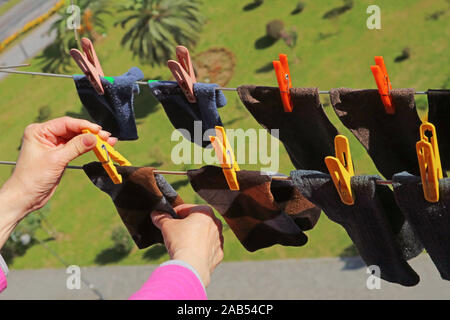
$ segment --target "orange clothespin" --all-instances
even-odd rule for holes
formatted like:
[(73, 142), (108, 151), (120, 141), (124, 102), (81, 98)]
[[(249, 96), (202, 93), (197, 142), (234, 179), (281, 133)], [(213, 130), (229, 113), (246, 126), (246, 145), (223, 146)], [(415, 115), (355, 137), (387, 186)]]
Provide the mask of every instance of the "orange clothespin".
[[(439, 179), (443, 179), (443, 173), (441, 164), (436, 132), (434, 125), (428, 122), (424, 122), (420, 127), (420, 136), (421, 140), (416, 144), (416, 149), (420, 170), (424, 196), (427, 201), (433, 203), (439, 201)], [(431, 136), (427, 136), (428, 132)]]
[(351, 188), (351, 177), (354, 176), (354, 171), (350, 149), (348, 140), (344, 135), (339, 135), (335, 137), (335, 147), (336, 157), (329, 156), (325, 158), (325, 162), (335, 186), (342, 201), (344, 203), (348, 205), (353, 205), (354, 201), (353, 194)]
[(216, 137), (212, 136), (209, 137), (214, 148), (217, 156), (222, 167), (223, 172), (229, 186), (230, 190), (239, 190), (239, 184), (237, 180), (236, 171), (241, 171), (235, 159), (234, 153), (228, 141), (224, 128), (220, 126), (215, 126), (216, 133)]
[(101, 81), (100, 77), (104, 77), (104, 74), (98, 58), (92, 43), (88, 38), (82, 38), (81, 43), (83, 53), (76, 49), (71, 49), (70, 53), (72, 57), (85, 75), (89, 80), (96, 91), (100, 95), (104, 95), (104, 90)]
[[(117, 151), (109, 144), (105, 140), (101, 139), (98, 135), (94, 134), (95, 135), (97, 138), (97, 142), (96, 146), (93, 150), (99, 160), (111, 179), (115, 184), (122, 184), (122, 176), (118, 173), (113, 161), (117, 162), (121, 166), (131, 166), (131, 163)], [(81, 131), (84, 133), (94, 133), (86, 129)]]
[(288, 63), (287, 54), (279, 54), (279, 61), (273, 61), (273, 64), (275, 71), (277, 79), (284, 108), (284, 112), (292, 112), (293, 108), (290, 92), (290, 88), (292, 88), (292, 82)]
[(375, 59), (376, 66), (370, 66), (377, 85), (379, 93), (387, 114), (395, 114), (395, 108), (393, 105), (392, 98), (390, 94), (392, 87), (390, 79), (382, 56), (376, 56)]
[(197, 82), (193, 66), (188, 49), (183, 46), (177, 46), (176, 51), (178, 62), (174, 60), (169, 60), (167, 64), (172, 73), (181, 89), (189, 102), (192, 103), (198, 102), (194, 94), (193, 84)]

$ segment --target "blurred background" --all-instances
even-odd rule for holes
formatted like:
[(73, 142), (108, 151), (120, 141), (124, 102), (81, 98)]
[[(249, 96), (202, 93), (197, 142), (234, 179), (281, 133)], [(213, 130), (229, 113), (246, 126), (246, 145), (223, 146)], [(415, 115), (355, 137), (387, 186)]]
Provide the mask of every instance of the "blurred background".
[[(339, 87), (362, 88), (377, 88), (370, 69), (376, 55), (383, 55), (394, 88), (450, 89), (449, 43), (450, 33), (450, 0), (359, 1), (343, 0), (297, 1), (267, 0), (187, 1), (171, 0), (95, 1), (77, 0), (73, 3), (80, 7), (81, 19), (79, 34), (92, 40), (106, 76), (119, 76), (134, 66), (141, 68), (147, 79), (173, 79), (165, 61), (175, 58), (175, 46), (182, 43), (191, 51), (199, 82), (211, 82), (230, 87), (246, 84), (277, 86), (272, 60), (277, 60), (279, 52), (288, 54), (293, 87), (318, 87), (321, 91)], [(2, 252), (12, 272), (10, 287), (1, 298), (21, 298), (14, 281), (31, 286), (29, 298), (99, 298), (93, 291), (69, 292), (65, 289), (65, 264), (84, 266), (90, 282), (103, 291), (103, 298), (123, 298), (145, 280), (153, 266), (168, 259), (165, 248), (158, 245), (139, 251), (128, 235), (109, 197), (98, 190), (82, 172), (68, 170), (54, 196), (48, 205), (22, 222)], [(220, 267), (208, 292), (212, 298), (387, 298), (391, 297), (450, 298), (450, 286), (439, 278), (427, 255), (417, 258), (417, 270), (424, 281), (413, 290), (382, 282), (390, 290), (379, 293), (368, 291), (365, 285), (366, 271), (344, 229), (322, 215), (317, 226), (308, 233), (309, 243), (301, 248), (275, 246), (252, 253), (247, 252), (229, 229), (225, 229), (225, 263)], [(30, 0), (0, 0), (0, 65), (31, 63), (30, 67), (19, 70), (70, 74), (81, 73), (69, 55), (69, 50), (77, 46), (73, 30), (67, 29), (67, 9), (71, 1)], [(28, 124), (67, 115), (90, 119), (80, 102), (73, 81), (65, 79), (0, 74), (0, 161), (16, 161), (23, 132)], [(162, 108), (144, 86), (134, 102), (140, 140), (133, 142), (120, 142), (116, 148), (136, 166), (152, 166), (166, 170), (198, 169), (199, 165), (179, 166), (172, 164), (170, 156), (175, 142), (169, 141), (173, 128)], [(337, 118), (326, 95), (321, 95), (323, 106), (334, 125), (351, 140), (351, 150), (357, 174), (378, 174), (376, 169), (362, 147)], [(236, 92), (224, 92), (229, 102), (220, 112), (225, 128), (261, 128), (241, 103)], [(193, 191), (185, 178), (166, 176), (186, 203), (204, 203)], [(381, 8), (381, 30), (369, 30), (365, 24), (369, 16), (365, 11), (371, 3)], [(280, 143), (280, 172), (287, 175), (294, 168)], [(415, 96), (420, 117), (425, 120), (428, 108), (426, 96)], [(12, 167), (0, 166), (0, 184), (9, 177)], [(92, 152), (72, 163), (78, 165), (97, 160)], [(57, 289), (50, 289), (50, 278), (61, 279)], [(241, 165), (242, 169), (259, 170), (258, 165)]]

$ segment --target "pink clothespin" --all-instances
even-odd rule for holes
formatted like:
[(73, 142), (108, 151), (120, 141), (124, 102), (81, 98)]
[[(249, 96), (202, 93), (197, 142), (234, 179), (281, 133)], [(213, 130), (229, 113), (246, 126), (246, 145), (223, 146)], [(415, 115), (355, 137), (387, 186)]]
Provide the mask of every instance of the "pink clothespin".
[(188, 49), (183, 46), (177, 46), (176, 51), (178, 62), (174, 60), (169, 60), (167, 64), (172, 73), (181, 89), (189, 102), (193, 103), (197, 102), (193, 89), (193, 85), (197, 82), (193, 66)]
[(85, 75), (89, 80), (96, 91), (100, 95), (104, 95), (104, 90), (101, 81), (100, 77), (104, 77), (104, 74), (98, 58), (92, 43), (88, 38), (82, 38), (81, 43), (83, 53), (76, 49), (71, 49), (70, 53), (72, 57)]

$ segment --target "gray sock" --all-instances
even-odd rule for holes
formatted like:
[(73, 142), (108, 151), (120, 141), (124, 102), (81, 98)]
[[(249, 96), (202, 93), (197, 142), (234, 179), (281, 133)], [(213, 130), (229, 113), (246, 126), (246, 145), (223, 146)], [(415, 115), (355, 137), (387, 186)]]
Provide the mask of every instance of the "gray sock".
[[(320, 172), (299, 170), (291, 172), (291, 177), (303, 195), (309, 200), (321, 208), (331, 220), (343, 226), (354, 243), (360, 255), (368, 266), (375, 265), (379, 267), (381, 272), (381, 278), (387, 281), (397, 283), (406, 286), (415, 286), (419, 281), (419, 277), (405, 260), (417, 255), (422, 251), (422, 247), (409, 227), (404, 225), (404, 219), (399, 209), (396, 205), (392, 192), (387, 186), (376, 185), (376, 180), (382, 179), (377, 176), (354, 176), (351, 181), (352, 189), (355, 195), (355, 204), (351, 206), (343, 204), (329, 175)], [(406, 230), (406, 235), (400, 234)], [(403, 242), (403, 248), (399, 245)]]
[(393, 176), (395, 198), (399, 206), (407, 217), (417, 232), (424, 246), (440, 273), (443, 279), (450, 280), (450, 178), (440, 179), (439, 183), (440, 195), (439, 202), (435, 203), (431, 203), (425, 200), (420, 177), (414, 176), (406, 172), (402, 172)]

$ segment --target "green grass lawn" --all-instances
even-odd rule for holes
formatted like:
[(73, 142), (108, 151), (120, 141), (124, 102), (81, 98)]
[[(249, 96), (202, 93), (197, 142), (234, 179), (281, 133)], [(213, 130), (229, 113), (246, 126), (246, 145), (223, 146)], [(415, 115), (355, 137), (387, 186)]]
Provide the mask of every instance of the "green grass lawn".
[[(215, 47), (224, 47), (235, 53), (237, 65), (229, 88), (243, 84), (277, 85), (274, 71), (262, 72), (258, 70), (277, 58), (279, 53), (289, 54), (294, 87), (318, 87), (322, 90), (338, 87), (376, 88), (370, 69), (375, 55), (383, 55), (394, 87), (398, 88), (411, 87), (421, 90), (444, 87), (450, 77), (449, 56), (449, 3), (445, 0), (432, 0), (376, 1), (382, 11), (382, 30), (373, 31), (366, 28), (366, 4), (357, 0), (353, 9), (335, 19), (326, 20), (322, 18), (325, 12), (342, 4), (339, 0), (307, 1), (305, 10), (296, 16), (290, 14), (293, 9), (282, 0), (267, 1), (257, 9), (244, 11), (245, 2), (236, 0), (218, 1), (205, 1), (204, 12), (208, 19), (196, 49), (191, 50), (193, 54)], [(48, 245), (70, 263), (84, 266), (111, 263), (124, 265), (158, 263), (167, 258), (164, 248), (157, 246), (140, 251), (135, 248), (128, 256), (118, 259), (111, 255), (111, 230), (121, 222), (109, 197), (95, 188), (82, 172), (68, 170), (50, 204), (49, 220), (62, 235), (58, 240), (47, 241)], [(0, 140), (1, 160), (16, 160), (21, 136), (26, 125), (33, 122), (40, 107), (48, 105), (51, 109), (53, 118), (66, 115), (86, 117), (72, 81), (58, 79), (13, 75), (0, 82), (1, 103), (0, 122), (1, 133)], [(120, 142), (116, 148), (135, 165), (159, 163), (158, 167), (168, 170), (185, 170), (171, 163), (170, 156), (174, 143), (169, 141), (173, 129), (164, 112), (151, 96), (146, 88), (142, 86), (141, 95), (137, 97), (135, 106), (140, 140), (133, 142)], [(322, 215), (317, 227), (308, 233), (309, 243), (301, 249), (277, 246), (252, 253), (246, 252), (229, 229), (225, 231), (225, 261), (335, 256), (354, 254), (351, 241), (343, 229)], [(111, 27), (106, 37), (95, 46), (106, 75), (112, 76), (124, 73), (132, 66), (140, 66), (148, 79), (159, 77), (169, 80), (170, 72), (166, 67), (152, 67), (134, 59), (128, 50), (119, 46), (123, 30)], [(264, 49), (255, 48), (255, 42), (265, 34), (265, 24), (273, 19), (282, 19), (288, 28), (295, 26), (300, 34), (296, 50), (288, 49), (282, 40)], [(226, 128), (261, 128), (244, 108), (235, 92), (225, 92), (229, 104), (220, 111)], [(340, 131), (350, 138), (355, 169), (358, 174), (376, 174), (376, 169), (360, 145), (339, 121), (327, 102), (327, 96), (322, 96), (327, 114)], [(40, 245), (34, 245), (21, 257), (16, 258), (10, 267), (15, 269), (28, 268), (61, 267), (60, 262)], [(186, 202), (202, 202), (184, 178), (167, 176)], [(281, 145), (280, 156), (280, 172), (287, 174), (294, 169)], [(404, 47), (411, 47), (411, 59), (401, 63), (393, 63)], [(420, 115), (425, 117), (427, 105), (426, 97), (416, 97)], [(11, 174), (11, 167), (0, 167), (0, 184)], [(427, 16), (440, 10), (448, 10), (439, 20), (426, 20)], [(94, 154), (90, 153), (77, 160), (76, 165), (96, 160)], [(28, 70), (40, 71), (35, 59)], [(259, 165), (242, 165), (242, 169), (259, 169)], [(42, 240), (47, 237), (43, 231), (37, 234)], [(80, 73), (74, 67), (72, 73)]]

